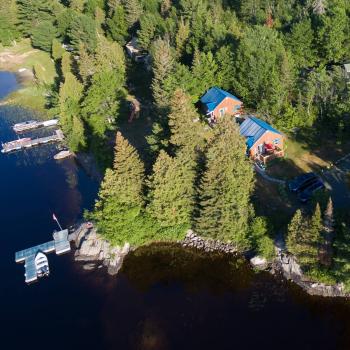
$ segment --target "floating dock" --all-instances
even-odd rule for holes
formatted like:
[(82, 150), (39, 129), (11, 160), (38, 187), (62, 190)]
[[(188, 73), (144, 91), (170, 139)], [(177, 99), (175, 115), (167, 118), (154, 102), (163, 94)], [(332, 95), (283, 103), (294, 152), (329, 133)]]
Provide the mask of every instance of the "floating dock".
[(2, 144), (3, 149), (2, 147), (1, 153), (7, 153), (20, 150), (22, 149), (29, 148), (42, 144), (44, 144), (54, 142), (59, 142), (63, 140), (64, 138), (63, 132), (59, 129), (55, 131), (55, 134), (48, 136), (34, 139), (28, 138), (24, 138), (12, 141), (5, 143)]
[(50, 119), (52, 120), (42, 121), (38, 121), (32, 120), (20, 123), (14, 124), (12, 128), (17, 133), (21, 133), (35, 129), (39, 128), (46, 127), (54, 126), (58, 124), (58, 119)]
[(38, 277), (35, 264), (35, 257), (38, 252), (49, 253), (55, 251), (57, 255), (60, 255), (70, 251), (71, 250), (68, 232), (67, 228), (66, 230), (62, 230), (53, 234), (54, 240), (20, 251), (15, 253), (15, 261), (18, 263), (24, 262), (25, 272), (25, 282), (30, 283), (36, 281)]

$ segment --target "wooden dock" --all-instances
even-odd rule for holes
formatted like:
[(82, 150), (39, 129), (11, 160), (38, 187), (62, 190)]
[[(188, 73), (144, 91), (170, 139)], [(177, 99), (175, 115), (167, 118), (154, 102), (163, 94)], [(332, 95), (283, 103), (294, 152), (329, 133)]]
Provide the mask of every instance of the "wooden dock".
[(43, 144), (45, 144), (55, 142), (59, 142), (63, 141), (64, 137), (63, 132), (59, 129), (57, 129), (53, 135), (48, 136), (34, 139), (28, 138), (21, 139), (12, 141), (5, 143), (2, 144), (2, 148), (1, 152), (3, 153), (7, 153), (24, 149), (29, 148)]
[(53, 234), (54, 240), (23, 250), (19, 251), (15, 253), (15, 261), (18, 263), (25, 262), (25, 282), (29, 283), (33, 282), (37, 280), (37, 272), (35, 264), (35, 257), (38, 252), (49, 253), (55, 251), (57, 255), (60, 255), (70, 251), (71, 250), (68, 231), (66, 228), (66, 230), (62, 230)]

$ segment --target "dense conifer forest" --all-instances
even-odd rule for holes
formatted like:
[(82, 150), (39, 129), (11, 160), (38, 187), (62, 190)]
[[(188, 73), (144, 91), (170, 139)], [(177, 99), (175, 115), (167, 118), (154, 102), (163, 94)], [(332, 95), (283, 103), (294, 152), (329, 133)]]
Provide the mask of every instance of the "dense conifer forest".
[[(255, 188), (255, 174), (251, 163), (245, 155), (245, 141), (232, 119), (223, 117), (213, 129), (208, 125), (197, 108), (198, 99), (212, 86), (218, 86), (233, 93), (243, 100), (245, 107), (287, 134), (298, 131), (327, 130), (334, 143), (341, 146), (350, 134), (350, 94), (343, 68), (343, 64), (350, 61), (350, 2), (344, 0), (1, 0), (0, 5), (0, 42), (4, 47), (29, 37), (33, 47), (50, 53), (58, 72), (57, 82), (48, 87), (47, 108), (58, 116), (71, 150), (92, 152), (106, 171), (95, 207), (87, 216), (96, 221), (100, 232), (116, 245), (127, 241), (136, 246), (155, 241), (176, 241), (183, 238), (187, 229), (193, 228), (200, 236), (232, 242), (241, 250), (252, 249), (269, 259), (274, 255), (274, 230), (268, 218), (257, 215), (252, 198)], [(287, 247), (299, 260), (305, 272), (314, 278), (331, 283), (350, 280), (349, 227), (345, 220), (336, 218), (331, 200), (327, 204), (315, 205), (311, 214), (297, 210), (288, 227)], [(123, 134), (121, 126), (128, 119), (130, 102), (134, 97), (142, 103), (140, 119), (151, 121), (151, 131), (146, 135), (147, 146), (137, 147)], [(133, 37), (137, 37), (139, 48), (151, 54), (146, 63), (134, 63), (126, 54), (124, 47)]]

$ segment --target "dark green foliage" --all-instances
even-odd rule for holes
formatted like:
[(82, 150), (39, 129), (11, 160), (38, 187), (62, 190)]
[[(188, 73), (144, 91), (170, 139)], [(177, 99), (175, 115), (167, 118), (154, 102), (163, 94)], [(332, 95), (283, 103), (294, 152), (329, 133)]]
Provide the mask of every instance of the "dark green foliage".
[(81, 14), (74, 17), (69, 27), (68, 32), (68, 36), (71, 43), (74, 48), (78, 51), (79, 50), (80, 42), (84, 44), (90, 52), (94, 52), (97, 44), (96, 29), (96, 25), (95, 20), (90, 17), (86, 15)]
[(322, 228), (322, 221), (320, 207), (318, 204), (313, 215), (311, 218), (303, 216), (300, 210), (297, 211), (288, 227), (287, 246), (288, 251), (295, 255), (302, 268), (307, 272), (318, 269), (319, 265), (319, 253), (321, 245), (323, 241), (321, 234)]
[(195, 193), (194, 186), (194, 182), (196, 174), (195, 169), (195, 162), (187, 157), (186, 153), (180, 153), (174, 158), (170, 156), (163, 151), (161, 151), (153, 167), (153, 174), (150, 179), (150, 189), (148, 213), (159, 222), (161, 226), (168, 227), (185, 227), (190, 228), (191, 219), (194, 207), (194, 197)]
[(174, 60), (169, 41), (160, 39), (154, 42), (152, 52), (153, 50), (153, 72), (152, 89), (153, 95), (156, 105), (160, 112), (165, 112), (169, 104), (169, 98), (170, 100), (169, 92), (164, 89), (164, 82), (166, 78), (171, 72), (173, 68), (174, 64)]
[(317, 59), (317, 54), (315, 48), (316, 47), (315, 42), (314, 33), (310, 19), (303, 19), (303, 20), (293, 25), (292, 29), (290, 34), (286, 36), (287, 47), (291, 50), (295, 64), (299, 68), (312, 67), (315, 63)]
[(63, 55), (65, 51), (63, 47), (61, 42), (55, 38), (54, 38), (52, 42), (52, 58), (56, 61), (62, 58)]
[(18, 17), (21, 24), (21, 29), (25, 35), (30, 35), (35, 27), (40, 23), (44, 21), (52, 21), (54, 17), (53, 8), (53, 0), (17, 0), (18, 8)]
[(11, 44), (11, 42), (19, 37), (19, 33), (17, 27), (17, 5), (16, 0), (2, 0), (0, 3), (0, 43), (6, 46)]
[(31, 38), (33, 47), (39, 48), (45, 51), (50, 52), (51, 52), (52, 46), (52, 42), (58, 35), (56, 28), (50, 21), (44, 21), (39, 24), (32, 30), (32, 34)]
[(171, 100), (170, 107), (170, 113), (168, 117), (171, 136), (170, 137), (170, 142), (176, 149), (185, 150), (189, 157), (194, 154), (194, 150), (199, 149), (204, 147), (204, 126), (201, 121), (199, 115), (195, 109), (189, 96), (185, 94), (182, 90), (176, 90)]
[(119, 5), (115, 7), (115, 9), (111, 18), (108, 18), (106, 22), (108, 30), (108, 32), (113, 39), (114, 40), (120, 44), (123, 45), (126, 43), (126, 39), (128, 35), (128, 31), (127, 33), (128, 28), (125, 17), (125, 12), (123, 6)]
[(123, 83), (123, 79), (117, 71), (106, 70), (102, 72), (95, 74), (82, 104), (82, 113), (86, 122), (89, 126), (92, 134), (100, 138), (104, 138), (106, 131), (109, 127), (109, 125), (115, 123), (118, 117), (119, 104), (122, 96), (121, 89)]
[(231, 118), (222, 118), (216, 127), (214, 137), (206, 152), (207, 164), (199, 188), (200, 199), (198, 216), (195, 221), (195, 231), (203, 236), (232, 242), (240, 248), (247, 248), (249, 245), (249, 222), (252, 215), (252, 210), (250, 202), (250, 197), (254, 187), (254, 175), (252, 167), (245, 154), (245, 144), (244, 139), (240, 136), (238, 128), (231, 120)]
[(235, 74), (237, 90), (240, 95), (247, 101), (251, 101), (251, 106), (257, 108), (263, 112), (277, 117), (287, 99), (289, 90), (293, 81), (293, 75), (292, 64), (280, 38), (277, 32), (266, 27), (257, 26), (252, 28), (247, 29), (238, 47), (235, 64), (236, 74)]
[(252, 221), (250, 231), (251, 229), (251, 239), (253, 247), (258, 255), (263, 257), (270, 261), (275, 257), (275, 249), (273, 241), (268, 234), (268, 229), (269, 229), (266, 218), (262, 217), (257, 217)]

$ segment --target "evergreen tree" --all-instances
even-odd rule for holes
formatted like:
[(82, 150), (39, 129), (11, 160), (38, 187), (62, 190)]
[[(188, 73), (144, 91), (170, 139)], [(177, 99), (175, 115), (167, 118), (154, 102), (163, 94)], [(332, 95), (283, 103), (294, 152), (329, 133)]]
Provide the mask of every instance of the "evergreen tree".
[(135, 221), (137, 221), (144, 202), (143, 195), (144, 166), (137, 152), (122, 135), (118, 132), (116, 137), (115, 156), (113, 169), (107, 169), (99, 191), (98, 200), (95, 205), (95, 209), (91, 215), (92, 219), (96, 220), (99, 231), (107, 238), (114, 243), (123, 244), (127, 241), (132, 244), (138, 242), (138, 236), (140, 233), (133, 230)]
[(117, 71), (107, 71), (101, 72), (94, 75), (90, 86), (82, 103), (82, 114), (86, 122), (89, 126), (93, 135), (103, 139), (110, 123), (114, 123), (118, 116), (119, 107), (121, 95), (121, 88), (123, 81), (120, 75)]
[(234, 77), (235, 73), (234, 68), (234, 55), (232, 49), (228, 46), (222, 46), (216, 54), (215, 59), (218, 65), (217, 76), (214, 81), (216, 83), (221, 87), (226, 90), (234, 90)]
[(241, 248), (246, 248), (249, 244), (248, 234), (249, 228), (249, 224), (252, 214), (252, 209), (250, 201), (250, 197), (254, 188), (254, 173), (250, 162), (246, 156), (246, 152), (245, 141), (239, 132), (238, 126), (232, 122), (231, 118), (225, 117), (220, 119), (216, 127), (213, 139), (207, 150), (206, 155), (207, 160), (206, 169), (201, 180), (199, 188), (199, 206), (198, 215), (195, 221), (195, 229), (200, 235), (224, 241), (230, 241)]
[(90, 52), (94, 52), (97, 44), (96, 25), (95, 21), (89, 16), (83, 14), (79, 14), (73, 18), (73, 20), (70, 25), (68, 32), (68, 36), (70, 40), (71, 45), (78, 51), (79, 49), (80, 43), (84, 43), (89, 51)]
[(87, 0), (69, 0), (69, 4), (70, 8), (80, 13), (82, 13), (84, 9), (86, 1)]
[(292, 88), (285, 84), (286, 78), (282, 69), (284, 69), (286, 64), (291, 65), (286, 61), (287, 56), (282, 42), (277, 32), (269, 28), (257, 26), (252, 28), (248, 28), (238, 47), (235, 62), (235, 76), (237, 91), (245, 100), (247, 105), (258, 108), (262, 112), (278, 117), (282, 107), (285, 103), (288, 96), (288, 91)]
[(191, 101), (190, 97), (181, 90), (176, 90), (171, 100), (170, 107), (170, 113), (168, 117), (171, 135), (170, 139), (170, 143), (180, 149), (186, 148), (189, 153), (193, 153), (193, 150), (198, 147), (201, 148), (204, 144), (204, 139), (203, 135), (204, 131), (204, 127), (201, 122), (200, 118)]
[(96, 61), (94, 55), (90, 54), (85, 45), (81, 43), (79, 47), (79, 62), (78, 60), (79, 74), (81, 79), (84, 83), (86, 86), (88, 82), (90, 82), (91, 77), (96, 71)]
[(176, 51), (177, 57), (181, 57), (187, 40), (189, 38), (190, 32), (190, 27), (188, 22), (183, 20), (183, 18), (180, 18), (180, 20), (178, 24), (178, 29), (175, 40), (176, 44)]
[(96, 51), (95, 53), (96, 67), (95, 71), (98, 72), (110, 70), (115, 70), (121, 80), (121, 85), (124, 81), (125, 69), (125, 57), (123, 49), (118, 43), (107, 40), (103, 35), (98, 38)]
[(32, 30), (32, 34), (31, 39), (33, 47), (36, 47), (48, 52), (51, 52), (52, 46), (52, 42), (58, 35), (56, 28), (50, 21), (44, 21), (39, 24)]
[(295, 213), (289, 225), (288, 226), (288, 230), (286, 242), (286, 246), (288, 251), (292, 254), (296, 256), (299, 254), (299, 244), (301, 232), (304, 231), (305, 227), (305, 222), (304, 218), (300, 209), (298, 209)]
[(135, 25), (135, 24), (139, 19), (142, 13), (142, 8), (140, 3), (139, 0), (124, 0), (124, 5), (126, 16), (126, 20), (129, 28), (130, 27), (131, 27)]
[(205, 53), (196, 51), (194, 57), (192, 67), (193, 80), (192, 95), (198, 98), (206, 91), (211, 87), (218, 85), (218, 79), (217, 74), (218, 70), (218, 66), (214, 57), (211, 52)]
[(185, 227), (189, 229), (194, 205), (194, 197), (195, 163), (187, 158), (187, 154), (179, 153), (176, 158), (170, 157), (165, 151), (161, 151), (153, 167), (153, 174), (150, 179), (150, 203), (148, 207), (149, 212), (162, 226), (169, 227), (179, 226), (183, 227), (183, 232), (185, 232)]
[(347, 17), (345, 8), (337, 4), (333, 6), (327, 10), (327, 15), (320, 16), (321, 23), (317, 30), (318, 35), (319, 47), (320, 47), (319, 54), (324, 58), (325, 62), (337, 62), (343, 58), (346, 53), (345, 49), (345, 41), (347, 37), (347, 32), (348, 28), (349, 18)]
[(152, 14), (145, 14), (141, 16), (140, 23), (140, 29), (137, 33), (138, 40), (138, 44), (144, 49), (148, 50), (153, 39), (156, 31), (157, 23), (157, 18)]
[(317, 58), (317, 54), (315, 51), (315, 43), (314, 32), (312, 28), (311, 21), (310, 19), (305, 19), (293, 25), (291, 32), (287, 37), (286, 42), (292, 53), (295, 64), (299, 68), (305, 68), (314, 66), (315, 62)]
[(168, 93), (164, 89), (164, 82), (165, 78), (169, 75), (172, 70), (174, 65), (174, 61), (169, 42), (166, 40), (161, 39), (157, 39), (154, 44), (153, 51), (153, 74), (152, 87), (153, 97), (159, 110), (164, 111), (167, 107), (169, 103), (169, 97)]
[(62, 55), (61, 64), (61, 71), (64, 78), (65, 78), (67, 74), (71, 73), (72, 69), (72, 58), (70, 53), (66, 51), (64, 51)]
[(60, 123), (70, 148), (73, 151), (77, 151), (85, 147), (86, 143), (84, 135), (84, 127), (79, 117), (80, 111), (80, 102), (83, 92), (83, 87), (82, 85), (71, 72), (66, 72), (64, 83), (61, 83), (59, 94)]
[(24, 34), (29, 36), (38, 25), (42, 22), (48, 21), (53, 22), (55, 18), (58, 14), (64, 10), (63, 5), (59, 2), (52, 0), (17, 0), (18, 8), (18, 17), (21, 29)]
[(317, 204), (315, 211), (312, 217), (309, 219), (303, 216), (300, 210), (297, 211), (288, 227), (287, 248), (289, 252), (295, 255), (302, 268), (307, 271), (317, 270), (319, 261), (319, 250), (321, 242), (322, 242), (321, 237), (322, 222), (320, 206)]
[(11, 42), (19, 37), (19, 33), (17, 28), (18, 16), (18, 12), (16, 0), (2, 0), (0, 3), (0, 43), (6, 46), (11, 44)]
[(333, 249), (333, 244), (335, 233), (335, 227), (334, 216), (332, 199), (330, 197), (326, 209), (324, 213), (323, 224), (323, 243), (320, 250), (320, 263), (325, 266), (330, 267), (332, 263), (332, 259), (334, 254)]
[(55, 38), (52, 41), (52, 58), (56, 61), (61, 59), (65, 51), (63, 47), (62, 46), (61, 42)]
[(117, 5), (114, 10), (113, 15), (112, 17), (107, 19), (106, 24), (107, 24), (108, 32), (112, 38), (114, 40), (120, 44), (120, 45), (124, 45), (126, 43), (126, 39), (128, 35), (128, 25), (127, 25), (125, 17), (126, 17), (125, 12), (123, 6), (119, 5)]

